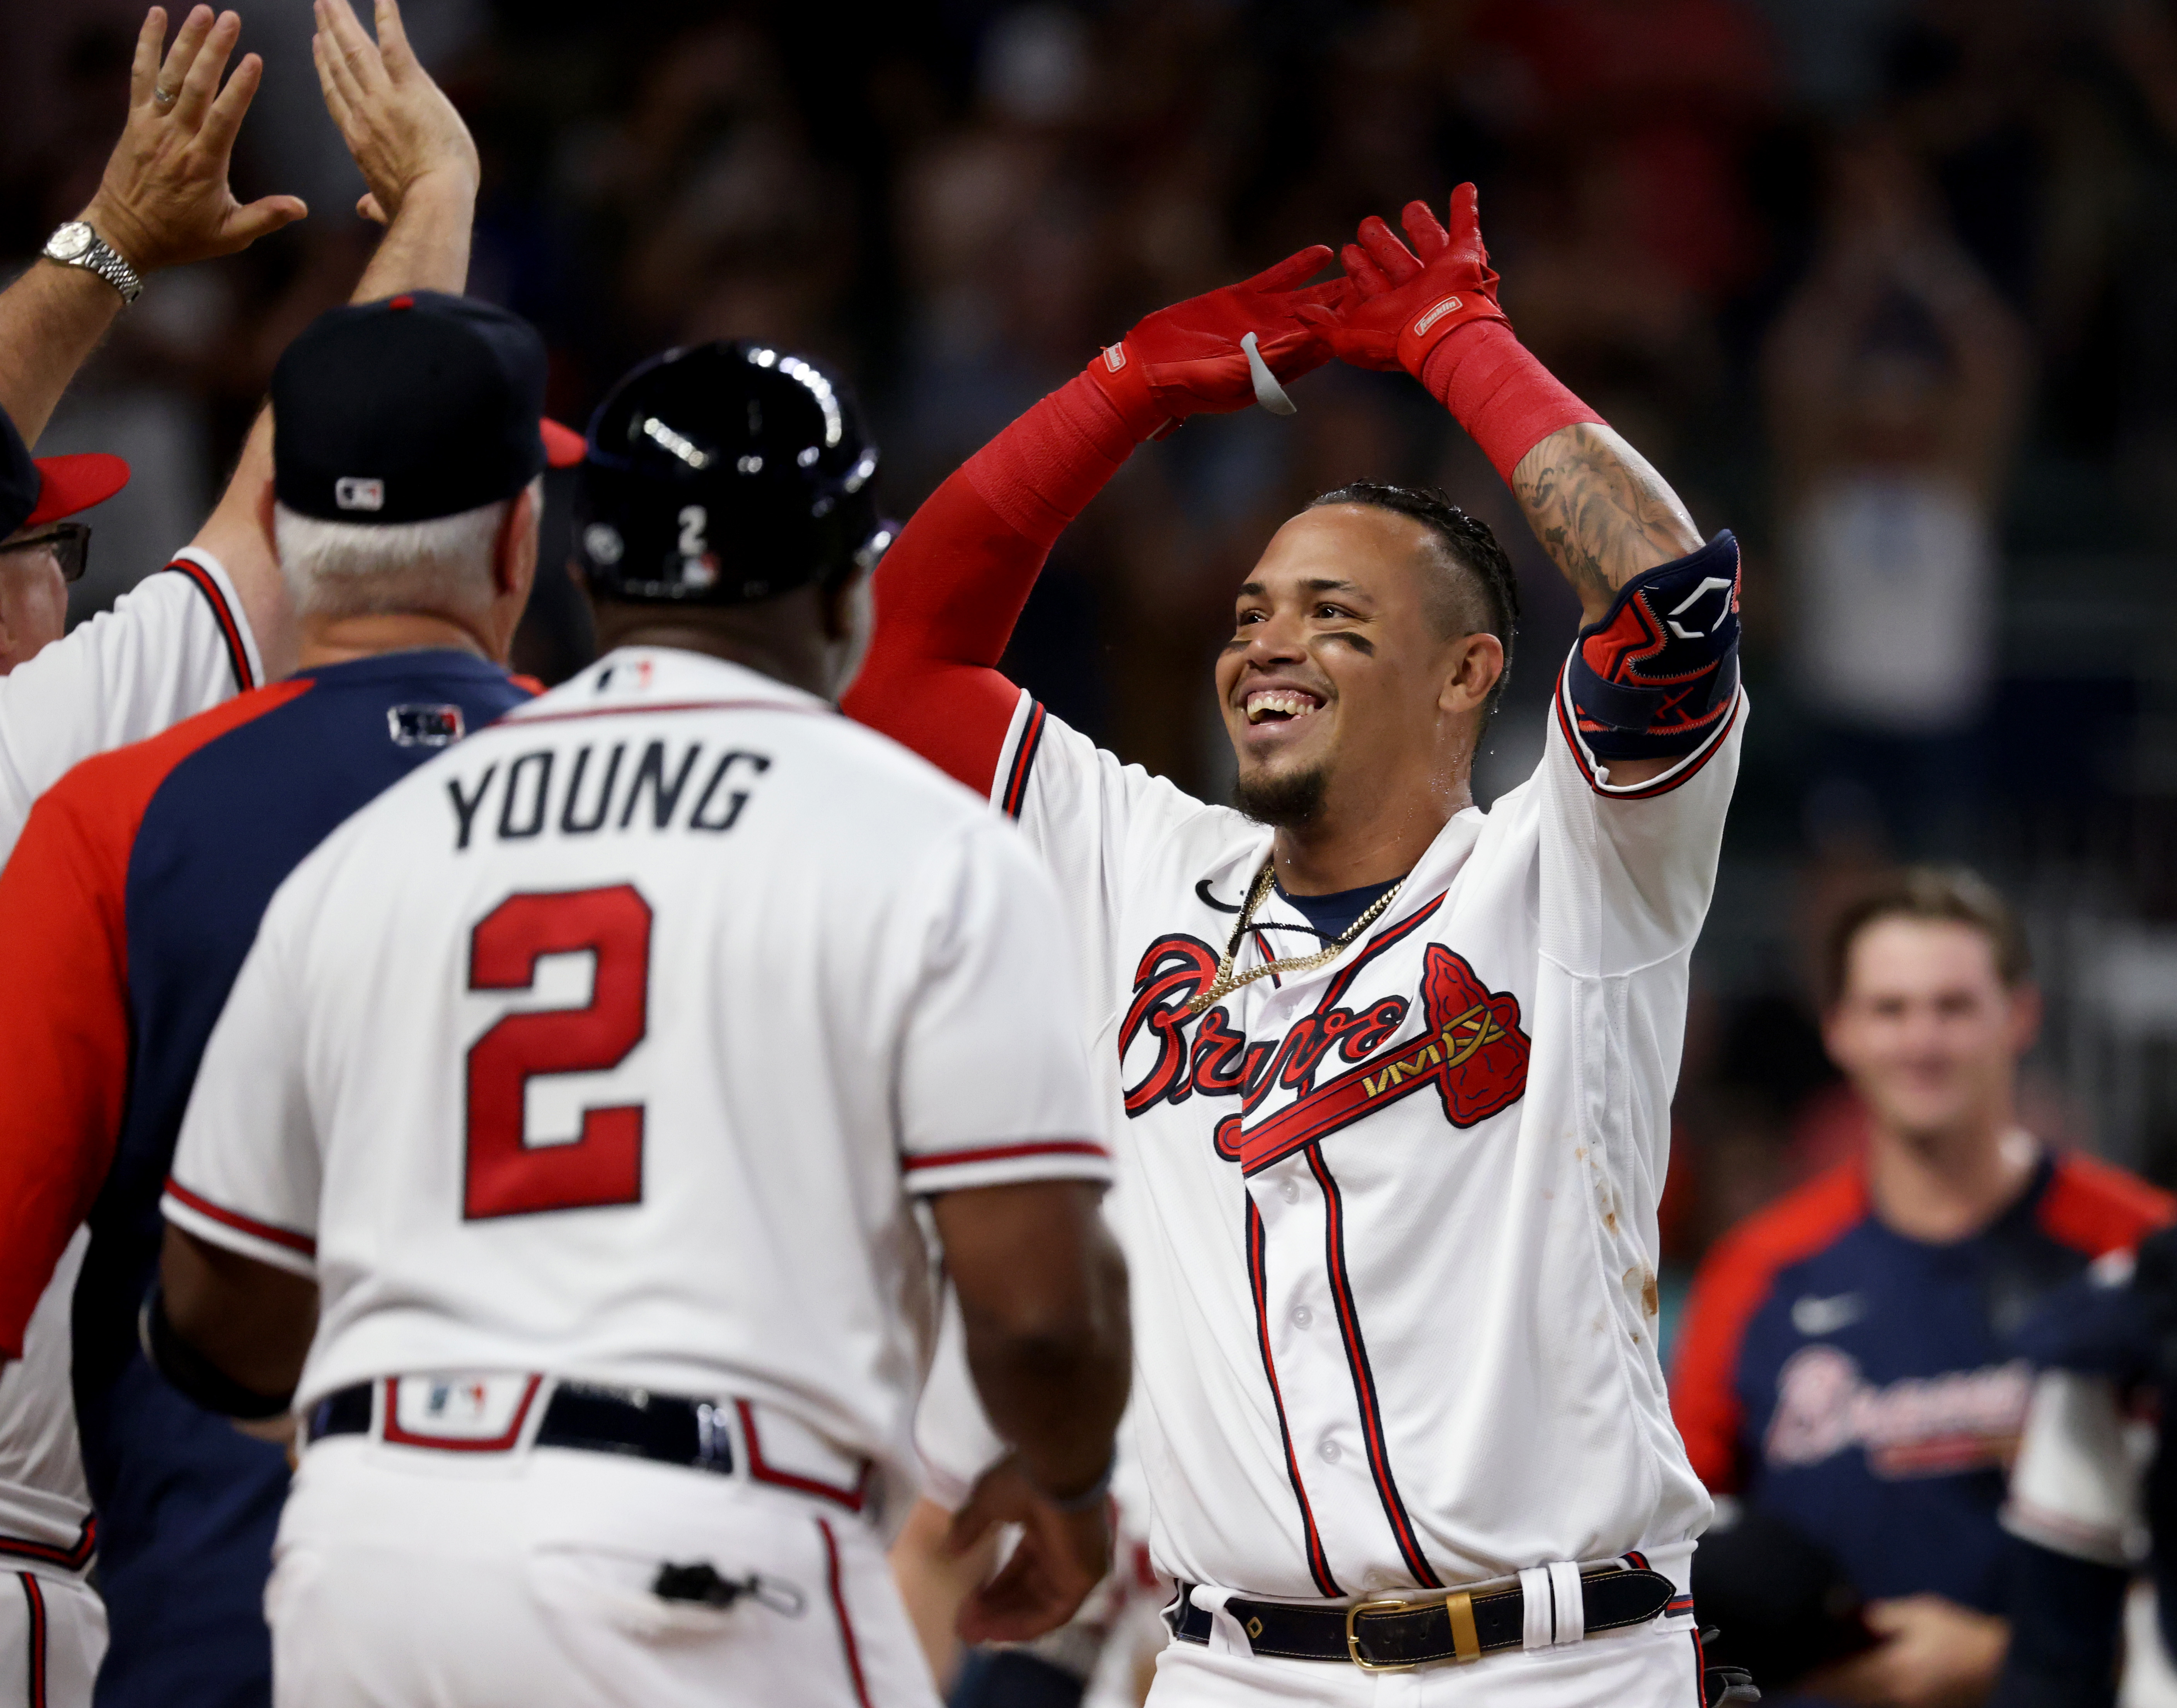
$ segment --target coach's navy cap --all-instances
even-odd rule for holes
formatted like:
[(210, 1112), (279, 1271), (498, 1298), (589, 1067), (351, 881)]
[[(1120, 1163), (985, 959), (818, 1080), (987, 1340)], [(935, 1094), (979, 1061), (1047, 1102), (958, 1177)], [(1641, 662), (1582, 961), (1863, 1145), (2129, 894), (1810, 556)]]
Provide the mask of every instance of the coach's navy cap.
[(371, 524), (416, 522), (450, 516), (512, 497), (548, 466), (569, 467), (582, 459), (582, 437), (543, 416), (548, 357), (541, 336), (525, 319), (487, 303), (438, 292), (419, 292), (331, 310), (315, 319), (282, 354), (271, 380), (276, 497), (289, 510), (319, 519)]
[(125, 486), (131, 472), (127, 462), (116, 456), (92, 453), (34, 460), (10, 418), (0, 410), (0, 538), (65, 517), (102, 502)]

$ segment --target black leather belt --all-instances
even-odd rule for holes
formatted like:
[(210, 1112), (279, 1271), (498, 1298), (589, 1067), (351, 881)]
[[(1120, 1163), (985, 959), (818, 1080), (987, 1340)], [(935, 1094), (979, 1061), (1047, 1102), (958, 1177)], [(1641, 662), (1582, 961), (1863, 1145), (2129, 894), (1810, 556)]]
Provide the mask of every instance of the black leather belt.
[[(565, 1383), (554, 1388), (531, 1444), (614, 1454), (730, 1475), (734, 1465), (731, 1441), (712, 1403), (649, 1393)], [(308, 1438), (312, 1443), (330, 1436), (369, 1433), (373, 1428), (374, 1383), (364, 1383), (336, 1390), (313, 1407), (308, 1418)]]
[[(1523, 1590), (1516, 1585), (1479, 1593), (1460, 1591), (1426, 1599), (1374, 1598), (1336, 1608), (1230, 1598), (1225, 1607), (1245, 1630), (1255, 1654), (1284, 1658), (1350, 1662), (1369, 1671), (1399, 1670), (1442, 1661), (1473, 1661), (1487, 1654), (1524, 1647), (1525, 1613)], [(1604, 1569), (1580, 1580), (1585, 1634), (1591, 1635), (1646, 1623), (1665, 1612), (1678, 1592), (1669, 1577), (1647, 1569)], [(1192, 1602), (1187, 1585), (1165, 1616), (1177, 1639), (1202, 1645), (1209, 1641), (1214, 1616)]]

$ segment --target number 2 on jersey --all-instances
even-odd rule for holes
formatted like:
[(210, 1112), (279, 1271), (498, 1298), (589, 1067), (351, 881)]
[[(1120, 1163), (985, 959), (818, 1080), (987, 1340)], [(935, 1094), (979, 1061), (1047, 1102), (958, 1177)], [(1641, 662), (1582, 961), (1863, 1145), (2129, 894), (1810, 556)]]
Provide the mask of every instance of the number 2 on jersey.
[(624, 884), (582, 891), (512, 894), (478, 923), (472, 932), (468, 984), (472, 992), (531, 989), (540, 957), (587, 950), (595, 955), (592, 1001), (586, 1007), (514, 1012), (504, 1016), (479, 1038), (467, 1054), (465, 1219), (474, 1220), (641, 1201), (645, 1109), (641, 1103), (585, 1109), (580, 1136), (572, 1142), (532, 1146), (527, 1140), (526, 1088), (532, 1077), (612, 1069), (645, 1037), (652, 914), (636, 887)]

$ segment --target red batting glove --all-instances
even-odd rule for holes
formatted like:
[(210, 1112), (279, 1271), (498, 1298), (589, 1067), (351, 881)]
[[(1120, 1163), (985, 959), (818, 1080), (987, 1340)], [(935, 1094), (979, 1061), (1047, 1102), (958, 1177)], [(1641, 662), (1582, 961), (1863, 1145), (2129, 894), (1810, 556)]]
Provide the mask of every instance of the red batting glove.
[(1418, 199), (1404, 209), (1401, 221), (1413, 248), (1410, 250), (1380, 218), (1371, 215), (1358, 228), (1358, 244), (1346, 244), (1340, 256), (1353, 290), (1342, 308), (1304, 308), (1305, 316), (1322, 327), (1334, 352), (1349, 365), (1394, 371), (1401, 368), (1420, 378), (1430, 352), (1454, 330), (1478, 319), (1509, 323), (1495, 299), (1498, 276), (1492, 267), (1478, 227), (1476, 188), (1470, 182), (1456, 187), (1450, 198), (1449, 231)]
[(1333, 316), (1352, 296), (1352, 284), (1343, 279), (1303, 290), (1301, 284), (1333, 258), (1328, 246), (1314, 245), (1241, 283), (1214, 291), (1151, 314), (1088, 365), (1088, 372), (1139, 440), (1165, 436), (1188, 415), (1236, 412), (1257, 401), (1241, 338), (1255, 332), (1259, 352), (1279, 380), (1289, 381), (1322, 366), (1334, 353), (1323, 325), (1301, 318), (1303, 309)]

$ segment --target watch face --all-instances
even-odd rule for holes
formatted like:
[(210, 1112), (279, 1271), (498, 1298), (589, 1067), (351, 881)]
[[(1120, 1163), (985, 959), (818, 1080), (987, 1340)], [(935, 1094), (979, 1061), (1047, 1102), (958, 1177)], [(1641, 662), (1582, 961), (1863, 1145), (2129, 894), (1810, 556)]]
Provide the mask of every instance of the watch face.
[(74, 260), (86, 252), (95, 240), (95, 235), (88, 223), (77, 221), (64, 223), (54, 232), (46, 246), (46, 254), (59, 262)]

